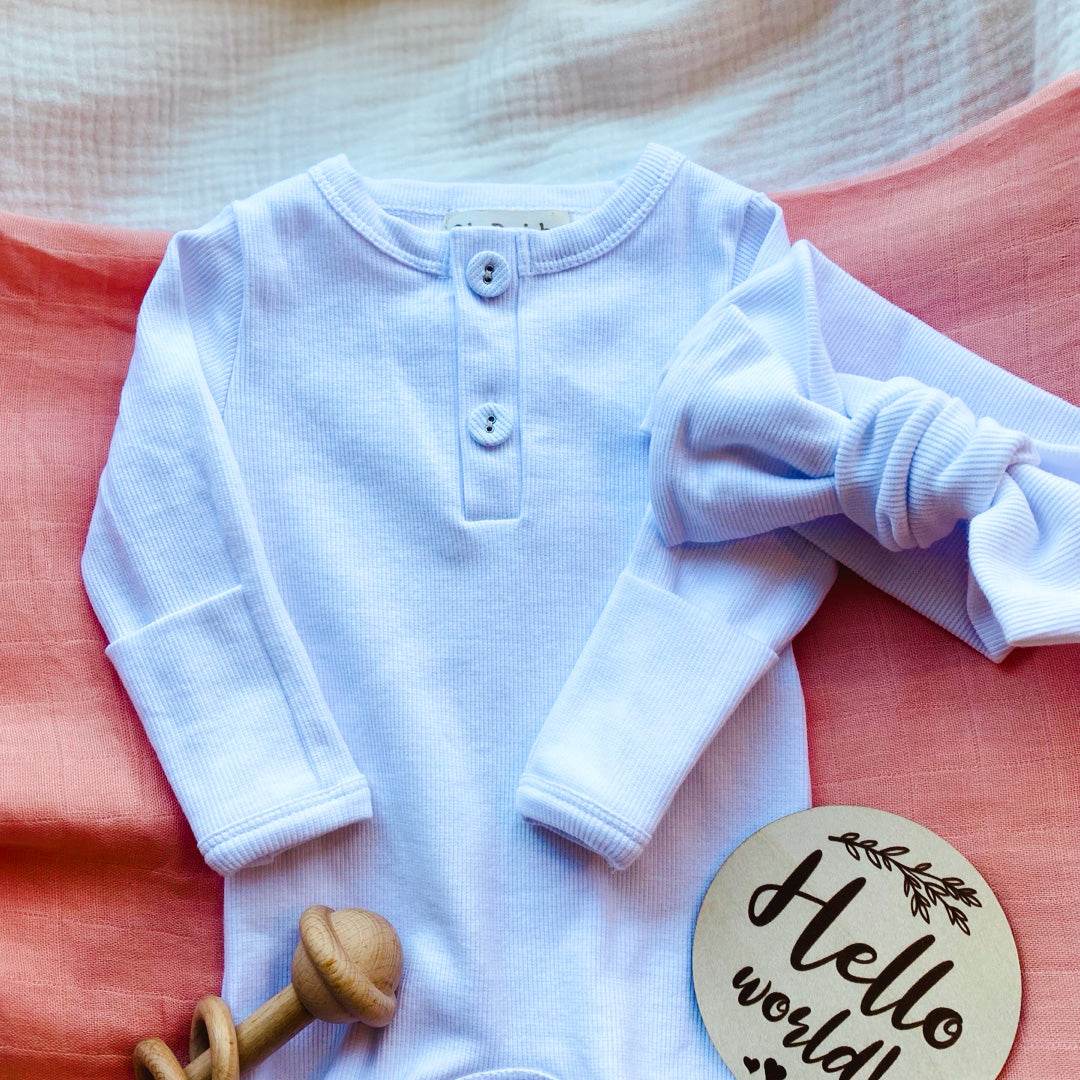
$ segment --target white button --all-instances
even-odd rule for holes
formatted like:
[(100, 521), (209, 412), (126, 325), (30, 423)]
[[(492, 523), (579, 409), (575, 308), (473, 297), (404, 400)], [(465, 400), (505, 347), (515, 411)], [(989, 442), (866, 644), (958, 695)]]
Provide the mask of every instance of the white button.
[(479, 295), (488, 298), (497, 296), (506, 290), (510, 282), (510, 272), (506, 259), (498, 253), (490, 250), (483, 250), (473, 255), (466, 264), (465, 277), (470, 288)]
[(468, 429), (471, 437), (482, 446), (495, 446), (505, 441), (512, 432), (512, 420), (508, 410), (503, 406), (490, 402), (473, 408), (468, 419)]

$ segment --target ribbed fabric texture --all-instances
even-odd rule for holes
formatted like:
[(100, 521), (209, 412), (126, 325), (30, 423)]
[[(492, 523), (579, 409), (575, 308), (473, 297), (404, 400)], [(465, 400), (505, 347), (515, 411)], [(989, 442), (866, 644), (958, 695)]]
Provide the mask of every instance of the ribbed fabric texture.
[[(978, 415), (956, 392), (970, 394), (986, 362), (861, 285), (804, 240), (785, 254), (738, 286), (706, 315), (670, 365), (651, 409), (650, 493), (660, 529), (667, 544), (722, 542), (789, 527), (998, 661), (1016, 646), (1080, 640), (1080, 410), (999, 370), (976, 388)], [(891, 378), (871, 378), (868, 354)]]
[[(770, 278), (791, 264), (784, 224), (769, 201), (653, 142), (619, 180), (553, 186), (367, 178), (342, 154), (226, 208), (202, 228), (175, 233), (147, 294), (81, 567), (115, 664), (209, 863), (225, 875), (225, 999), (243, 1015), (286, 981), (297, 913), (310, 902), (377, 909), (398, 927), (407, 960), (399, 1014), (384, 1032), (314, 1025), (253, 1073), (254, 1078), (536, 1078), (729, 1077), (699, 1023), (689, 979), (689, 943), (700, 897), (723, 857), (760, 825), (809, 804), (804, 713), (789, 641), (818, 607), (836, 574), (836, 550), (808, 527), (846, 522), (867, 541), (871, 568), (913, 554), (892, 547), (973, 508), (963, 483), (936, 490), (936, 462), (965, 463), (986, 430), (988, 451), (974, 454), (980, 490), (1014, 480), (1029, 507), (1056, 452), (1038, 438), (1074, 430), (1076, 410), (969, 354), (969, 382), (1014, 402), (1006, 437), (932, 394), (918, 336), (889, 337), (871, 293), (837, 305), (853, 319), (813, 319), (811, 307), (767, 302), (733, 346), (724, 329), (732, 292), (783, 299)], [(808, 518), (763, 532), (749, 497), (744, 535), (720, 536), (727, 489), (708, 472), (723, 456), (721, 415), (750, 415), (775, 390), (736, 376), (749, 342), (780, 328), (782, 360), (795, 371), (818, 324), (826, 341), (854, 341), (870, 401), (883, 400), (875, 362), (918, 383), (902, 416), (957, 417), (968, 440), (945, 439), (911, 469), (928, 479), (914, 506), (897, 506), (899, 450), (864, 478), (861, 449), (900, 445), (888, 426), (845, 419), (844, 398), (816, 398), (803, 383), (788, 408), (828, 466), (852, 474), (851, 522), (823, 495)], [(447, 212), (488, 207), (570, 210), (573, 220), (552, 230), (441, 225)], [(951, 533), (919, 592), (939, 569), (967, 582), (971, 549)], [(736, 488), (772, 471), (760, 457), (736, 463)], [(487, 440), (475, 412), (490, 406), (509, 437)], [(786, 415), (775, 414), (770, 455), (783, 453)], [(730, 369), (724, 410), (714, 394)], [(964, 608), (978, 628), (993, 620)]]
[(235, 216), (228, 208), (200, 230), (176, 233), (147, 292), (138, 318), (135, 346), (82, 557), (82, 576), (109, 641), (107, 652), (136, 707), (210, 865), (223, 873), (372, 811), (366, 782), (354, 763), (322, 693), (310, 659), (284, 607), (222, 415), (227, 400), (245, 286)]

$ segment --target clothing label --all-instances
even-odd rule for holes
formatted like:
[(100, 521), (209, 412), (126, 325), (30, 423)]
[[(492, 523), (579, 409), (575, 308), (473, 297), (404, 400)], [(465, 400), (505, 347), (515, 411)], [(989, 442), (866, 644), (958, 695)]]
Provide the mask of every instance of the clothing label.
[(988, 884), (961, 854), (936, 834), (907, 818), (861, 806), (822, 806), (777, 819), (749, 837), (724, 862), (705, 895), (696, 924), (692, 953), (693, 987), (707, 1032), (737, 1080), (995, 1080), (1005, 1063), (1019, 1023), (1021, 975), (1017, 950), (1007, 919)]
[(464, 226), (479, 226), (517, 228), (521, 227), (548, 230), (569, 223), (573, 218), (569, 211), (557, 209), (496, 209), (470, 209), (449, 213), (444, 217), (443, 226), (447, 229)]

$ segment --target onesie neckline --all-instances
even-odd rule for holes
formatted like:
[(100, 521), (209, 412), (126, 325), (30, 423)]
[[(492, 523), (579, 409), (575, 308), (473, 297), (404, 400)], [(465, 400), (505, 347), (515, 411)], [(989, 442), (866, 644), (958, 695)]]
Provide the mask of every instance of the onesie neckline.
[(522, 272), (535, 274), (555, 271), (579, 265), (606, 252), (638, 227), (668, 188), (686, 155), (661, 143), (649, 141), (629, 168), (613, 178), (590, 181), (544, 183), (497, 181), (432, 180), (400, 177), (373, 177), (360, 172), (343, 152), (314, 164), (306, 171), (330, 203), (356, 230), (387, 253), (418, 269), (441, 275), (449, 272), (452, 230), (424, 228), (392, 213), (396, 209), (440, 215), (457, 210), (497, 206), (529, 209), (555, 207), (582, 210), (569, 222), (549, 230), (479, 226), (466, 227), (481, 243), (487, 234), (518, 233)]

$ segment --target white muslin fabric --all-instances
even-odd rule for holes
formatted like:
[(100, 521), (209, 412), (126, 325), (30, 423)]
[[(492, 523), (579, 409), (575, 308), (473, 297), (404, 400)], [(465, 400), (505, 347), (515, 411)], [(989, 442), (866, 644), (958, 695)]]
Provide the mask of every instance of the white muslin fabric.
[(576, 0), (337, 4), (305, 0), (273, 4), (250, 0), (194, 4), (181, 0), (68, 0), (64, 4), (0, 0), (5, 49), (0, 53), (0, 206), (23, 214), (171, 230), (201, 225), (222, 206), (345, 149), (376, 175), (556, 183), (567, 175), (600, 180), (631, 165), (642, 143), (655, 138), (745, 184), (774, 191), (850, 176), (907, 157), (996, 115), (1080, 65), (1080, 7), (1072, 0), (787, 0), (783, 2), (688, 0), (626, 4)]

